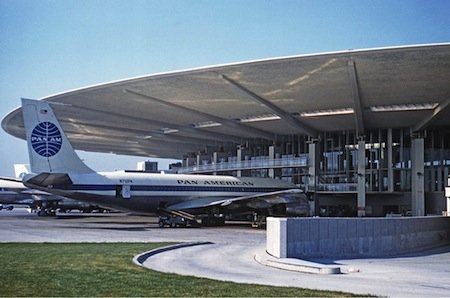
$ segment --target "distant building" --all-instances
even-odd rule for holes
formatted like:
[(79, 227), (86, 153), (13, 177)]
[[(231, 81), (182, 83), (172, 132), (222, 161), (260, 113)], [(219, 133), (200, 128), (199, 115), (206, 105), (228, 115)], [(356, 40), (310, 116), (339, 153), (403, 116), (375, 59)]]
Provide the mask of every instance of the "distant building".
[(183, 166), (182, 162), (179, 162), (175, 163), (169, 164), (169, 171), (172, 172), (178, 172), (178, 170), (180, 170)]
[(158, 173), (158, 162), (151, 161), (147, 160), (147, 161), (138, 162), (137, 165), (137, 170), (140, 171), (151, 173)]

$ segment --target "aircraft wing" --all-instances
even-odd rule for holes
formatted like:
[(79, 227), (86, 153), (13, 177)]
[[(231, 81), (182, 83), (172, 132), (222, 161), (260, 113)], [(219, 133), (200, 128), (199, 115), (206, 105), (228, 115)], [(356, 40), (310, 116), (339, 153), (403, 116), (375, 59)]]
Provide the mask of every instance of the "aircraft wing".
[(276, 205), (283, 204), (292, 208), (297, 208), (298, 214), (309, 213), (309, 206), (307, 198), (301, 189), (290, 189), (285, 190), (242, 197), (230, 198), (194, 198), (190, 200), (174, 204), (167, 207), (170, 210), (206, 209), (210, 208), (217, 207), (229, 210), (235, 210), (244, 207), (247, 209), (255, 210), (264, 209), (269, 209)]

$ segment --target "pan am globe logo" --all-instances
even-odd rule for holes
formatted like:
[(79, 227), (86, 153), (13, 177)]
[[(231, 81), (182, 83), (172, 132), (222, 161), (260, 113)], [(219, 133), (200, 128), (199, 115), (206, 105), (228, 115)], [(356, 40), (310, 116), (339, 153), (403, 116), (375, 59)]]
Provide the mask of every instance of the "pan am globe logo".
[(62, 145), (62, 137), (60, 132), (56, 125), (50, 122), (41, 122), (34, 128), (31, 134), (31, 143), (32, 147), (36, 153), (44, 157), (50, 157), (56, 155), (59, 151)]

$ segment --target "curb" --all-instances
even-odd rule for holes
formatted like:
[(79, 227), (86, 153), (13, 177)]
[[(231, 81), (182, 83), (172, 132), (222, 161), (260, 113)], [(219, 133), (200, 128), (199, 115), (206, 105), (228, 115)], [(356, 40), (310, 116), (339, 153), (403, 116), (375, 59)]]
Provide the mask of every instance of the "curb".
[(304, 261), (297, 259), (273, 259), (267, 256), (266, 257), (256, 254), (254, 257), (255, 261), (261, 264), (266, 266), (284, 270), (293, 271), (304, 273), (323, 274), (329, 274), (327, 275), (336, 274), (341, 274), (341, 268), (337, 266), (321, 265), (315, 263)]
[(205, 245), (214, 244), (213, 242), (205, 241), (203, 242), (193, 242), (177, 244), (158, 248), (147, 251), (137, 255), (133, 257), (133, 262), (137, 265), (142, 267), (146, 267), (143, 264), (147, 259), (157, 254), (176, 249), (201, 245)]

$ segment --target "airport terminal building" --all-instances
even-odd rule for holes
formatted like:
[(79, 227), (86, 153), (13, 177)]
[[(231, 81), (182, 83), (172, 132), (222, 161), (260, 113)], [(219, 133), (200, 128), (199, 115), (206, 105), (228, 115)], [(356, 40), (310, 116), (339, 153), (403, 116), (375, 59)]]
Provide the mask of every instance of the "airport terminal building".
[(416, 215), (433, 214), (442, 214), (447, 208), (444, 192), (450, 167), (450, 132), (443, 133), (439, 130), (428, 130), (426, 135), (417, 135), (406, 129), (381, 128), (376, 130), (367, 131), (364, 138), (351, 131), (333, 132), (323, 132), (315, 139), (295, 135), (283, 137), (274, 144), (261, 141), (248, 141), (244, 146), (238, 146), (234, 152), (219, 150), (210, 154), (205, 153), (188, 155), (184, 159), (180, 173), (200, 173), (248, 176), (269, 177), (291, 181), (303, 188), (315, 202), (317, 214), (323, 216), (351, 216), (359, 213), (368, 216), (383, 216), (390, 213), (408, 215), (416, 208)]
[[(315, 207), (314, 214), (324, 216), (384, 216), (388, 214), (421, 215), (441, 214), (450, 208), (444, 192), (448, 185), (450, 165), (450, 44), (425, 45), (349, 51), (268, 59), (152, 75), (93, 86), (49, 96), (43, 99), (65, 105), (54, 105), (55, 112), (76, 149), (90, 151), (143, 156), (180, 159), (183, 163), (176, 169), (180, 173), (268, 177), (291, 181), (305, 190)], [(3, 129), (17, 137), (25, 139), (22, 115), (20, 108), (5, 116), (2, 123)]]

